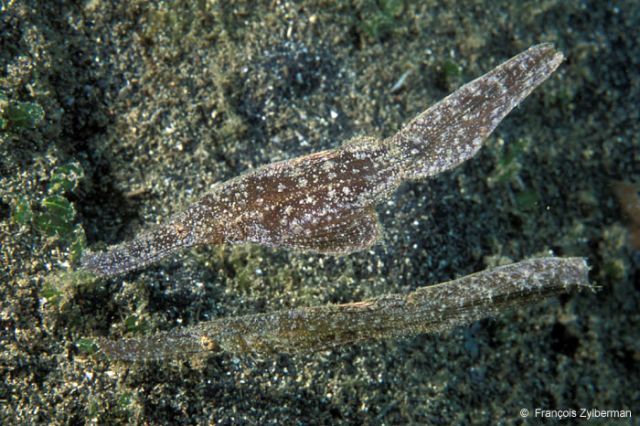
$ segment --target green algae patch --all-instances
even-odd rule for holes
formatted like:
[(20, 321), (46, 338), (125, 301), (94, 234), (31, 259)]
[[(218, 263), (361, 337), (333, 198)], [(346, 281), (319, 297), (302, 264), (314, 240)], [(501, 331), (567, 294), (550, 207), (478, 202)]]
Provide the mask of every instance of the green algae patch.
[(128, 333), (141, 333), (143, 334), (149, 330), (150, 326), (148, 321), (145, 317), (140, 315), (132, 314), (125, 319), (124, 325)]
[(43, 286), (39, 293), (40, 298), (44, 299), (49, 305), (55, 306), (59, 306), (64, 296), (64, 292), (51, 282), (46, 282)]
[(460, 67), (457, 63), (450, 59), (445, 61), (444, 61), (441, 67), (442, 72), (444, 77), (448, 79), (457, 78), (461, 76), (462, 72)]
[(73, 161), (53, 169), (48, 180), (45, 195), (33, 197), (23, 195), (13, 199), (13, 207), (11, 213), (11, 220), (14, 224), (35, 229), (40, 234), (61, 241), (69, 255), (69, 259), (73, 264), (79, 260), (86, 246), (86, 237), (82, 225), (76, 223), (76, 208), (67, 196), (77, 188), (80, 182), (84, 177), (84, 171), (78, 162)]
[(82, 338), (77, 340), (75, 345), (81, 353), (88, 355), (93, 355), (100, 349), (94, 339), (86, 338)]
[(4, 93), (0, 92), (0, 130), (13, 131), (17, 131), (27, 129), (34, 129), (44, 121), (45, 115), (43, 107), (38, 102), (31, 102), (13, 101), (8, 98)]
[(491, 175), (486, 179), (490, 186), (507, 184), (517, 180), (520, 172), (523, 166), (524, 158), (530, 147), (531, 141), (524, 139), (519, 139), (504, 145), (503, 141), (496, 143), (496, 165), (494, 170)]
[(26, 197), (22, 197), (17, 201), (12, 214), (12, 220), (17, 224), (22, 225), (26, 225), (30, 224), (33, 217), (33, 212), (30, 205), (29, 201)]
[(43, 121), (45, 116), (43, 108), (38, 103), (32, 102), (18, 102), (13, 104), (11, 103), (4, 116), (7, 121), (8, 127), (22, 129), (32, 129), (38, 126)]
[(540, 200), (538, 193), (534, 190), (523, 190), (515, 194), (516, 203), (518, 207), (521, 211), (528, 211), (532, 210), (539, 204)]
[(75, 294), (77, 289), (82, 287), (86, 288), (95, 285), (100, 279), (90, 272), (82, 270), (70, 270), (51, 273), (44, 278), (44, 283), (39, 293), (39, 297), (44, 300), (46, 305), (53, 306), (57, 308), (62, 308), (72, 299)]
[[(100, 286), (100, 280), (86, 271), (71, 271), (55, 271), (43, 277), (42, 284), (37, 291), (43, 327), (51, 333), (56, 333), (62, 330), (71, 335), (78, 337), (89, 334), (87, 330), (96, 330), (105, 320), (103, 315), (96, 313), (96, 306), (82, 300), (89, 299), (98, 300), (104, 288)], [(90, 344), (87, 340), (75, 345), (81, 354), (90, 354)]]
[(440, 85), (444, 88), (448, 90), (452, 89), (460, 85), (463, 74), (462, 72), (462, 68), (457, 62), (452, 59), (446, 59), (438, 66), (438, 70), (440, 74), (438, 77)]
[(58, 236), (65, 237), (73, 232), (73, 220), (76, 214), (75, 209), (71, 203), (64, 197), (59, 195), (55, 195), (44, 198), (40, 205), (44, 211), (34, 217), (34, 225), (39, 231), (49, 236)]
[(400, 20), (405, 7), (404, 2), (399, 0), (381, 0), (379, 1), (371, 1), (365, 2), (361, 11), (362, 15), (362, 19), (358, 26), (362, 33), (366, 35), (369, 40), (378, 41), (389, 37), (401, 27)]
[(84, 177), (84, 171), (78, 162), (71, 162), (70, 163), (56, 167), (52, 172), (48, 187), (48, 192), (51, 194), (60, 194), (76, 190), (79, 183)]
[[(74, 263), (80, 259), (86, 246), (86, 238), (84, 230), (80, 224), (75, 224), (76, 211), (74, 206), (68, 199), (61, 195), (46, 196), (40, 203), (39, 208), (40, 211), (31, 216), (31, 220), (36, 230), (47, 236), (60, 238), (66, 245), (69, 252), (69, 259)], [(16, 221), (28, 222), (29, 215), (25, 212), (21, 213), (17, 215)]]

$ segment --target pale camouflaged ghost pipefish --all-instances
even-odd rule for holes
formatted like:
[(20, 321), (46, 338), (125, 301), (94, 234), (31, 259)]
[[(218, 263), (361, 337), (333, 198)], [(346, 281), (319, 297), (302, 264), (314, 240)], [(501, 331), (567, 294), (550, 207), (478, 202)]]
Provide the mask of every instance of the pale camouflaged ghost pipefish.
[(114, 247), (104, 253), (89, 253), (83, 257), (82, 266), (89, 271), (105, 276), (127, 272), (152, 263), (182, 248), (205, 244), (238, 243), (252, 243), (332, 254), (344, 254), (369, 247), (377, 241), (381, 233), (374, 207), (406, 180), (422, 179), (452, 168), (473, 157), (487, 137), (508, 113), (526, 97), (558, 67), (564, 57), (549, 44), (542, 44), (533, 47), (505, 62), (481, 77), (465, 85), (415, 118), (390, 138), (380, 141), (373, 138), (355, 138), (337, 148), (267, 165), (215, 186), (210, 193), (164, 224), (133, 240)]
[(355, 343), (443, 331), (508, 310), (576, 290), (591, 289), (588, 279), (588, 266), (583, 258), (558, 258), (548, 257), (527, 260), (482, 271), (450, 281), (424, 287), (402, 294), (385, 294), (369, 300), (342, 304), (295, 308), (265, 313), (222, 318), (148, 335), (115, 340), (97, 337), (96, 342), (101, 352), (109, 358), (132, 361), (170, 359), (197, 354), (206, 354), (215, 352), (268, 354), (291, 353), (310, 353)]

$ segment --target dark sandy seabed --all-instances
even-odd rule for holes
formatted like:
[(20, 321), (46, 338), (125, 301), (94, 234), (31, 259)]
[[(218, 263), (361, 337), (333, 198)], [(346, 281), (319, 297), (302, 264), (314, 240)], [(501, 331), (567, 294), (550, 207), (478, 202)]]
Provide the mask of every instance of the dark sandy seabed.
[[(287, 2), (197, 1), (8, 1), (0, 2), (0, 98), (5, 128), (0, 134), (0, 424), (271, 424), (402, 423), (455, 424), (538, 423), (520, 416), (521, 408), (628, 410), (640, 416), (639, 250), (628, 242), (638, 237), (638, 184), (640, 180), (640, 45), (640, 7), (636, 1), (454, 2), (377, 0)], [(407, 184), (377, 210), (385, 230), (385, 241), (368, 251), (337, 258), (250, 246), (207, 247), (189, 251), (142, 271), (107, 280), (78, 283), (65, 278), (83, 247), (99, 248), (125, 240), (187, 206), (215, 184), (259, 165), (333, 147), (356, 134), (387, 136), (435, 101), (529, 46), (550, 41), (568, 57), (559, 70), (502, 123), (478, 156), (457, 169), (426, 181)], [(91, 338), (137, 336), (221, 317), (360, 300), (387, 293), (401, 293), (511, 261), (549, 254), (587, 257), (596, 291), (565, 295), (438, 334), (354, 345), (314, 354), (269, 356), (217, 354), (175, 360), (131, 363), (112, 361), (92, 352)], [(11, 115), (25, 106), (44, 110), (44, 120), (30, 125)], [(70, 172), (68, 165), (80, 166), (84, 173)]]

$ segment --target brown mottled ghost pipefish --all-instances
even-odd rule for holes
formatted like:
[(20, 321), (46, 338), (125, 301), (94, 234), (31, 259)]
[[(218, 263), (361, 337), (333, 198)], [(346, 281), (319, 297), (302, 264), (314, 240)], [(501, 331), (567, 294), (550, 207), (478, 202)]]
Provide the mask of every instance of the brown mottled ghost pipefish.
[(530, 48), (462, 87), (416, 117), (390, 138), (380, 141), (373, 138), (355, 138), (337, 148), (263, 166), (228, 181), (215, 185), (211, 192), (164, 224), (133, 240), (116, 246), (104, 253), (88, 253), (83, 258), (81, 266), (99, 275), (114, 275), (143, 267), (183, 248), (204, 244), (237, 243), (252, 243), (332, 254), (344, 254), (369, 247), (377, 241), (381, 233), (374, 207), (406, 180), (422, 179), (452, 168), (473, 157), (487, 137), (508, 113), (526, 97), (558, 67), (564, 57), (549, 44), (541, 44)]

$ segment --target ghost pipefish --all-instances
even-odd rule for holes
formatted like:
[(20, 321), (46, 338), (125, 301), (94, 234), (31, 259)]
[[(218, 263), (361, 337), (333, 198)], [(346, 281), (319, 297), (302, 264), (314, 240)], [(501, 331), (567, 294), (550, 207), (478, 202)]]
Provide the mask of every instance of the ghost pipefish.
[(206, 244), (237, 243), (251, 243), (338, 255), (364, 249), (374, 244), (382, 235), (374, 207), (396, 190), (403, 181), (422, 179), (450, 169), (473, 157), (486, 139), (506, 115), (554, 72), (564, 58), (551, 44), (541, 44), (532, 47), (503, 63), (486, 74), (466, 84), (416, 117), (394, 135), (384, 140), (367, 137), (353, 138), (337, 148), (263, 166), (213, 187), (212, 191), (164, 224), (130, 241), (114, 246), (106, 252), (88, 252), (82, 259), (82, 267), (100, 276), (116, 275), (149, 265), (183, 248)]
[(558, 258), (548, 257), (527, 260), (485, 270), (450, 281), (419, 288), (409, 293), (381, 295), (373, 299), (343, 304), (295, 308), (258, 314), (221, 318), (154, 334), (114, 340), (99, 338), (95, 340), (100, 351), (109, 358), (131, 361), (172, 359), (216, 352), (268, 354), (291, 353), (310, 353), (368, 341), (410, 336), (422, 333), (444, 332), (454, 327), (575, 290), (592, 289), (588, 279), (589, 268), (584, 258)]

